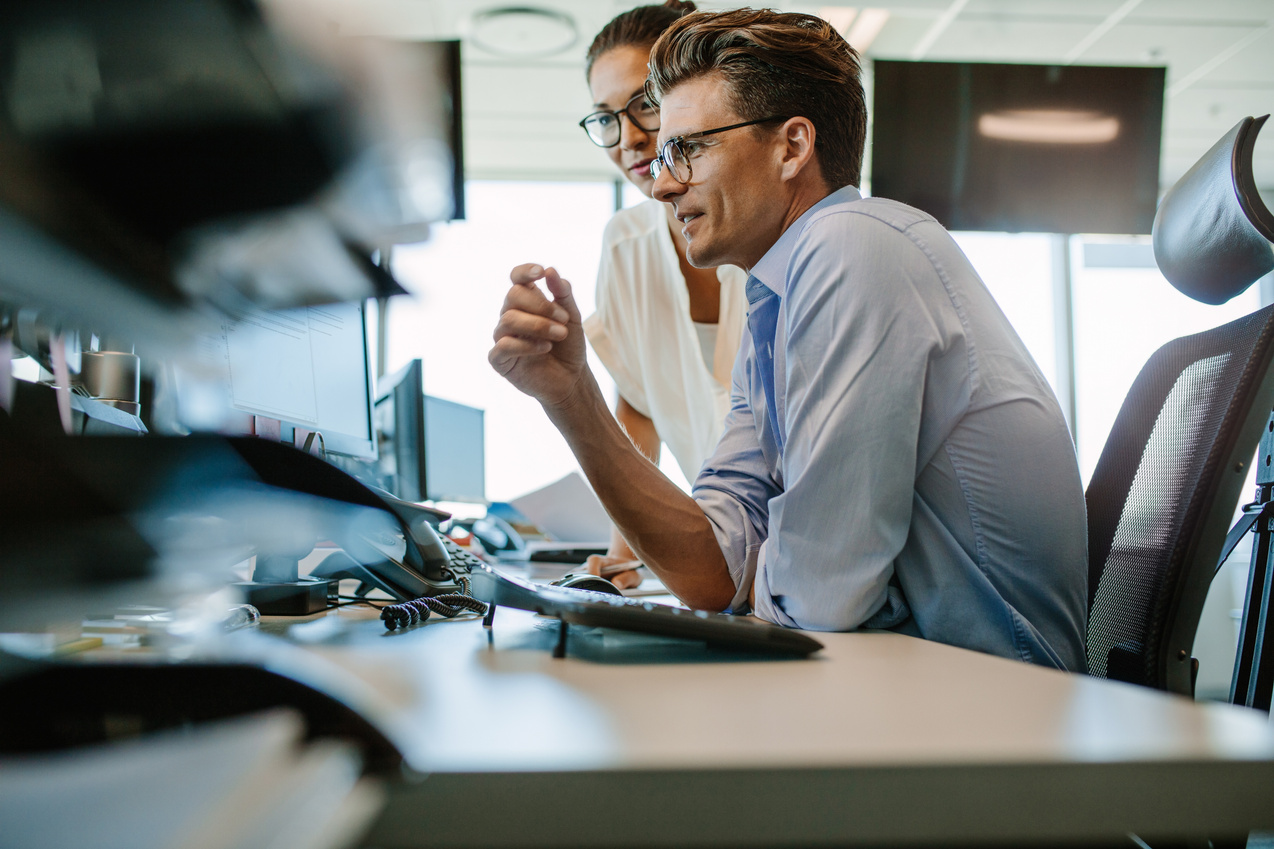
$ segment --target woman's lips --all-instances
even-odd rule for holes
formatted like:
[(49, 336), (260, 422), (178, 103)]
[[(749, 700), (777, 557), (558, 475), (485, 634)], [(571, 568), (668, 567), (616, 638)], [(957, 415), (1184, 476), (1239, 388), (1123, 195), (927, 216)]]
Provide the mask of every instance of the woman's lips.
[(643, 174), (648, 174), (650, 165), (654, 158), (647, 158), (636, 162), (630, 166), (630, 170), (636, 173)]

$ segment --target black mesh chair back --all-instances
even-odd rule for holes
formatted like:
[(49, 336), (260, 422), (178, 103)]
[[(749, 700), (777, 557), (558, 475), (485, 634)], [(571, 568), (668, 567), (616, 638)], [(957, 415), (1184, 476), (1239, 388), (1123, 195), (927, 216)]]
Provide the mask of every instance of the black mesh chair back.
[[(1196, 664), (1190, 654), (1202, 609), (1242, 487), (1274, 402), (1274, 377), (1269, 366), (1274, 347), (1274, 306), (1221, 327), (1172, 341), (1153, 355), (1134, 382), (1109, 436), (1086, 493), (1089, 527), (1089, 616), (1087, 645), (1090, 674), (1192, 695)], [(1243, 119), (1211, 148), (1166, 194), (1156, 214), (1152, 236), (1156, 261), (1164, 276), (1185, 295), (1206, 303), (1222, 304), (1274, 268), (1274, 219), (1257, 194), (1252, 174), (1252, 150), (1265, 117)]]
[(1153, 355), (1134, 382), (1108, 438), (1086, 493), (1089, 524), (1089, 617), (1087, 647), (1090, 674), (1188, 694), (1193, 692), (1193, 664), (1190, 652), (1207, 591), (1250, 464), (1274, 400), (1274, 376), (1268, 366), (1274, 350), (1274, 309), (1273, 305), (1213, 330), (1171, 341)]

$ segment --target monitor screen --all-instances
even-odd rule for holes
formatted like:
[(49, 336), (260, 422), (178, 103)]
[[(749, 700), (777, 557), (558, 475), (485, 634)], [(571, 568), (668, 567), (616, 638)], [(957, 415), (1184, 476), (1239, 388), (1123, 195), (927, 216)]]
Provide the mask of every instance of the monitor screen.
[(425, 395), (422, 362), (417, 358), (401, 369), (382, 378), (380, 392), (375, 405), (375, 418), (379, 452), (371, 482), (406, 500), (485, 502), (485, 446), (483, 410)]
[(484, 410), (429, 396), (425, 396), (425, 432), (427, 481), (426, 488), (428, 497), (435, 501), (485, 502), (485, 455)]
[(376, 448), (371, 419), (372, 381), (364, 304), (356, 301), (281, 311), (250, 310), (223, 324), (218, 345), (223, 348), (228, 375), (231, 407), (245, 413), (279, 419), (285, 429), (301, 428), (321, 434), (324, 451), (365, 459), (375, 459)]
[(949, 229), (1018, 232), (1149, 234), (1157, 203), (1165, 71), (1162, 67), (1104, 67), (888, 61), (874, 62), (871, 194), (913, 205), (931, 214)]

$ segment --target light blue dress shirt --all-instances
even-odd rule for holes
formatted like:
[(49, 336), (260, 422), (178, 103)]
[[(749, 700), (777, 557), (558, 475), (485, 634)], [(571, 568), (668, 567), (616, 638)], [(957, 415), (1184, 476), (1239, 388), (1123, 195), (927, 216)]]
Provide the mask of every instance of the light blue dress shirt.
[(732, 610), (746, 609), (749, 588), (755, 587), (755, 615), (778, 624), (814, 630), (886, 628), (1024, 661), (1083, 671), (1087, 594), (1086, 510), (1074, 447), (1056, 398), (1026, 349), (958, 246), (934, 219), (918, 210), (846, 187), (825, 198), (797, 220), (756, 265), (748, 282), (750, 328), (733, 369), (732, 400), (723, 438), (697, 478), (692, 493), (712, 524), (737, 588)]

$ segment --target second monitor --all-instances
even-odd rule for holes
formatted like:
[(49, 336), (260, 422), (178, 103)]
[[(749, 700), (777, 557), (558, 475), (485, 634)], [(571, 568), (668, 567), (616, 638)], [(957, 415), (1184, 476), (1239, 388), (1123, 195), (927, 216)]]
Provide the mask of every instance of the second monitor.
[(376, 469), (377, 483), (405, 500), (485, 502), (485, 450), (483, 410), (425, 395), (421, 360), (415, 359), (399, 370), (382, 378), (375, 409), (379, 448)]

